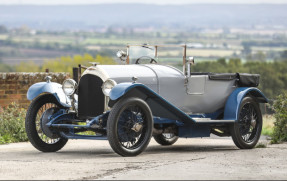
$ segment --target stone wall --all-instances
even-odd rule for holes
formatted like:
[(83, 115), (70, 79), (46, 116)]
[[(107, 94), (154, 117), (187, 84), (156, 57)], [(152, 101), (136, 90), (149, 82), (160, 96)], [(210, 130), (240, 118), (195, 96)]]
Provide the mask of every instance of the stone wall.
[(2, 105), (2, 107), (7, 105), (13, 102), (19, 103), (22, 107), (27, 108), (30, 103), (26, 96), (28, 88), (33, 84), (38, 82), (42, 82), (45, 81), (45, 77), (48, 75), (52, 77), (52, 82), (57, 82), (62, 84), (62, 83), (65, 79), (70, 77), (71, 76), (67, 73), (0, 73), (0, 108)]

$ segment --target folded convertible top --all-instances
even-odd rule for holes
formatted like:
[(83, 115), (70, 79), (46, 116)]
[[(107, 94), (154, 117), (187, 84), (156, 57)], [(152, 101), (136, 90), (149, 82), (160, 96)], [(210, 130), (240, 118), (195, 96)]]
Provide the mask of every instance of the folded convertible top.
[(229, 81), (227, 80), (232, 80), (236, 79), (237, 81), (237, 85), (240, 87), (257, 87), (259, 84), (260, 75), (258, 74), (240, 73), (207, 73), (195, 72), (190, 75), (208, 75), (209, 79), (212, 80), (224, 80)]

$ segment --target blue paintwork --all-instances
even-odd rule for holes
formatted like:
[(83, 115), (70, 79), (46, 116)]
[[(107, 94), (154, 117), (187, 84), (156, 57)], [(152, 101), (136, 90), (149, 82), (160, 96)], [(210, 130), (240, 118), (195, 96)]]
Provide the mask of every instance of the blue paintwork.
[(62, 137), (64, 137), (68, 139), (80, 139), (95, 140), (107, 140), (107, 137), (105, 136), (101, 136), (85, 135), (81, 135), (73, 133), (71, 133), (71, 132), (67, 134), (63, 132), (60, 133)]
[(80, 139), (99, 140), (105, 140), (107, 139), (106, 136), (92, 135), (82, 135), (74, 133), (74, 129), (77, 128), (84, 128), (88, 130), (91, 129), (92, 125), (96, 123), (99, 119), (104, 117), (109, 114), (107, 113), (103, 114), (98, 116), (94, 118), (88, 123), (86, 125), (68, 124), (60, 124), (58, 123), (62, 121), (62, 118), (73, 120), (74, 119), (74, 115), (64, 112), (61, 110), (56, 113), (57, 115), (51, 118), (49, 119), (51, 119), (46, 125), (51, 128), (51, 127), (55, 129), (56, 128), (64, 128), (69, 129), (69, 133), (65, 133), (61, 131), (58, 133), (62, 134), (60, 135), (68, 139)]
[[(111, 111), (107, 111), (106, 113), (99, 115), (92, 119), (91, 120), (87, 125), (89, 126), (87, 127), (90, 127), (95, 124), (99, 125), (99, 120), (102, 119), (104, 123), (105, 122), (106, 123), (108, 118), (108, 116), (110, 112)], [(103, 125), (101, 126), (106, 126), (106, 124), (101, 124)]]
[[(123, 96), (125, 94), (130, 90), (136, 87), (144, 86), (143, 84), (135, 83), (121, 83), (119, 84), (118, 84), (110, 91), (109, 96), (111, 100), (116, 100)], [(147, 88), (146, 85), (145, 87)]]
[(154, 124), (174, 124), (178, 126), (184, 126), (184, 123), (180, 121), (176, 120), (173, 120), (165, 118), (157, 117), (153, 117), (154, 121)]
[(69, 128), (67, 129), (82, 128), (91, 129), (93, 124), (99, 124), (99, 119), (107, 119), (109, 112), (107, 112), (96, 117), (95, 117), (89, 121), (86, 125), (68, 124), (59, 124), (63, 119), (63, 117), (66, 121), (67, 119), (71, 120), (75, 119), (72, 114), (64, 112), (63, 112), (59, 114), (51, 119), (46, 125), (47, 127), (60, 128)]
[(220, 109), (215, 112), (211, 113), (207, 113), (203, 114), (204, 118), (217, 119), (218, 119), (219, 116), (224, 112), (223, 108), (221, 109)]
[(209, 118), (213, 120), (218, 119), (218, 118), (220, 115), (221, 114), (222, 114), (224, 110), (222, 109), (221, 109), (217, 110), (218, 111), (212, 113), (198, 114), (194, 114), (188, 115), (192, 118)]
[(262, 103), (267, 103), (268, 101), (268, 100), (265, 96), (259, 89), (252, 87), (240, 87), (236, 89), (231, 93), (226, 102), (224, 110), (224, 120), (238, 120), (238, 115), (241, 102), (244, 97), (249, 93), (254, 96), (256, 97), (263, 98), (261, 102)]
[(178, 136), (181, 137), (187, 138), (204, 137), (210, 137), (210, 129), (211, 129), (209, 124), (186, 124), (186, 125), (179, 127), (178, 128)]
[(46, 124), (49, 127), (54, 127), (71, 128), (75, 128), (77, 127), (86, 128), (88, 129), (92, 127), (92, 125), (97, 124), (99, 124), (99, 119), (106, 117), (110, 113), (108, 112), (103, 114), (102, 114), (96, 117), (95, 117), (91, 120), (85, 125), (81, 125), (65, 124), (58, 124), (59, 121), (63, 121), (62, 120), (61, 118), (63, 117), (67, 119), (72, 119), (70, 120), (75, 119), (72, 117), (68, 118), (67, 116), (71, 115), (68, 113), (64, 113), (60, 115), (57, 116), (50, 121)]
[(223, 113), (223, 109), (219, 109), (219, 110), (213, 113), (202, 114), (194, 115), (188, 115), (173, 105), (158, 94), (143, 84), (137, 83), (122, 83), (117, 85), (111, 90), (110, 95), (110, 99), (113, 100), (117, 100), (119, 99), (133, 89), (137, 89), (144, 93), (148, 96), (154, 98), (158, 98), (164, 106), (170, 108), (168, 109), (180, 118), (178, 119), (184, 123), (196, 123), (196, 121), (192, 118), (204, 118), (217, 119), (219, 115)]
[(73, 119), (75, 118), (71, 116), (71, 114), (64, 112), (60, 114), (58, 114), (54, 117), (52, 118), (48, 118), (51, 119), (46, 125), (46, 126), (51, 127), (54, 125), (55, 125), (59, 122), (62, 121), (63, 116), (65, 118), (69, 117), (67, 118), (69, 119)]
[(34, 84), (28, 89), (27, 95), (27, 99), (31, 101), (32, 100), (37, 97), (41, 94), (44, 93), (48, 93), (54, 95), (58, 102), (65, 107), (71, 107), (71, 102), (69, 98), (67, 97), (62, 89), (62, 85), (57, 83), (51, 82), (42, 82)]
[[(165, 119), (167, 118), (154, 117), (154, 124), (158, 124), (162, 125), (167, 124), (174, 124), (178, 126), (178, 136), (181, 137), (185, 138), (204, 137), (209, 137), (210, 135), (210, 125), (206, 124), (185, 124), (182, 122), (177, 120)], [(203, 115), (194, 115), (192, 116), (200, 118), (198, 117), (204, 118)]]
[[(164, 118), (158, 117), (154, 117), (154, 124), (164, 125), (165, 124), (174, 124), (178, 126), (178, 137), (210, 137), (211, 124), (196, 124), (196, 121), (192, 118), (204, 118), (217, 119), (220, 114), (224, 113), (224, 120), (237, 120), (238, 116), (239, 107), (242, 100), (248, 93), (258, 98), (261, 97), (260, 102), (266, 102), (268, 101), (261, 91), (257, 88), (253, 88), (241, 87), (234, 90), (229, 97), (226, 103), (225, 110), (221, 109), (213, 113), (204, 114), (188, 115), (179, 109), (174, 106), (159, 95), (144, 85), (137, 83), (122, 83), (117, 85), (111, 90), (110, 95), (110, 99), (115, 101), (119, 99), (126, 94), (131, 90), (135, 88), (144, 93), (148, 96), (152, 98), (157, 98), (157, 100), (161, 101), (161, 104), (169, 108), (169, 110), (179, 117), (179, 120), (175, 120)], [(100, 136), (79, 135), (72, 132), (76, 128), (84, 128), (89, 129), (94, 124), (98, 124), (99, 119), (107, 118), (109, 111), (92, 119), (88, 124), (84, 125), (58, 124), (60, 123), (56, 120), (61, 120), (62, 116), (63, 118), (69, 115), (66, 113), (59, 114), (48, 123), (47, 122), (47, 126), (57, 128), (67, 128), (71, 131), (67, 134), (61, 132), (62, 136), (71, 139), (106, 139), (106, 137)], [(70, 117), (73, 119), (73, 116)]]
[(123, 95), (127, 94), (130, 90), (135, 89), (137, 89), (141, 91), (147, 95), (148, 96), (153, 98), (157, 98), (164, 106), (169, 108), (169, 110), (173, 112), (175, 115), (179, 117), (181, 121), (185, 122), (190, 122), (195, 123), (196, 121), (194, 120), (188, 115), (173, 105), (165, 99), (155, 92), (143, 84), (137, 83), (119, 83), (121, 84), (117, 84), (111, 91), (109, 95), (111, 100), (115, 101), (116, 100), (120, 99)]

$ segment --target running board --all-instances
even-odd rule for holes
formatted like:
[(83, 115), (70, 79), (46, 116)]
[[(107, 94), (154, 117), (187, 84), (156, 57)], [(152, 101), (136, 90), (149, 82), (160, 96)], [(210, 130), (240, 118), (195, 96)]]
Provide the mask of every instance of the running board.
[(202, 124), (209, 123), (233, 123), (236, 121), (234, 120), (213, 120), (209, 118), (192, 118), (195, 122), (196, 123)]
[(96, 140), (107, 140), (107, 137), (105, 136), (87, 135), (81, 135), (72, 133), (68, 133), (60, 132), (61, 136), (66, 138), (69, 139), (81, 139)]

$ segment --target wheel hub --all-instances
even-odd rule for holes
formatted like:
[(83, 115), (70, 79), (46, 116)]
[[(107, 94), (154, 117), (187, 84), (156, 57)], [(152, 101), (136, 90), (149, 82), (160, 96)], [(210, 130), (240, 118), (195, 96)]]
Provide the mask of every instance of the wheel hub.
[(141, 131), (143, 126), (142, 125), (141, 123), (135, 123), (131, 129), (132, 130), (136, 132), (137, 133)]
[(50, 108), (46, 110), (43, 114), (40, 121), (41, 128), (44, 134), (48, 137), (52, 139), (56, 139), (60, 137), (52, 131), (46, 124), (51, 120), (52, 115), (56, 113), (57, 112), (57, 108)]
[(252, 119), (251, 121), (251, 125), (254, 129), (256, 125), (256, 120), (254, 119)]

